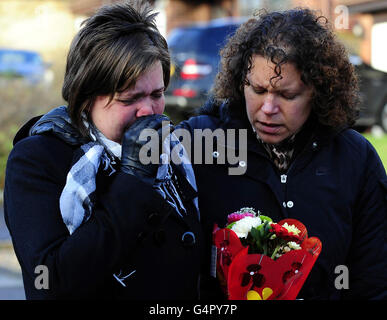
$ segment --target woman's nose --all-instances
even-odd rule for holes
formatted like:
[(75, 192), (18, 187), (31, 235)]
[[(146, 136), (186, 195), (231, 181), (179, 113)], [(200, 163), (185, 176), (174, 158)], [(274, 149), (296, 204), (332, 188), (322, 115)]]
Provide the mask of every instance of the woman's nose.
[(262, 111), (267, 114), (274, 114), (278, 112), (279, 108), (276, 99), (273, 94), (268, 94), (265, 99), (262, 107)]
[(138, 109), (136, 115), (137, 118), (143, 116), (153, 115), (154, 113), (153, 107), (151, 103), (149, 102), (147, 103), (145, 103), (138, 107)]

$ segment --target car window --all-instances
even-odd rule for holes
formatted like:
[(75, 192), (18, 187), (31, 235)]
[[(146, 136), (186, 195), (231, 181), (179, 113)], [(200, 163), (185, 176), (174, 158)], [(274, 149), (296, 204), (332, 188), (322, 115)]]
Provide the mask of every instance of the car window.
[(174, 30), (168, 39), (168, 43), (171, 51), (175, 53), (186, 52), (198, 52), (204, 55), (217, 55), (221, 47), (225, 44), (227, 36), (234, 33), (238, 26), (239, 25), (227, 25), (227, 26), (204, 28), (183, 28)]
[(30, 64), (37, 65), (41, 63), (41, 59), (39, 55), (32, 53), (28, 52), (8, 51), (0, 51), (0, 64), (5, 65), (13, 65), (26, 64)]

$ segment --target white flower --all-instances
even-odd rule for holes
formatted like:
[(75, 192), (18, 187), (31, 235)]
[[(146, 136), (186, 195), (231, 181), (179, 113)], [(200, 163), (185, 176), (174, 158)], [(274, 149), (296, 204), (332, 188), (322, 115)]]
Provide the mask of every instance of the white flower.
[(251, 229), (258, 226), (262, 223), (260, 218), (258, 217), (252, 217), (248, 216), (236, 222), (235, 223), (230, 230), (232, 230), (236, 233), (239, 238), (246, 238)]
[(301, 248), (301, 246), (295, 242), (293, 241), (291, 241), (287, 243), (287, 246), (291, 249), (296, 250), (300, 250)]
[(288, 252), (292, 250), (291, 249), (289, 246), (285, 246), (283, 249), (284, 252)]
[(298, 235), (301, 231), (294, 225), (289, 225), (286, 223), (285, 223), (281, 226), (283, 227), (290, 233), (295, 234), (293, 235)]

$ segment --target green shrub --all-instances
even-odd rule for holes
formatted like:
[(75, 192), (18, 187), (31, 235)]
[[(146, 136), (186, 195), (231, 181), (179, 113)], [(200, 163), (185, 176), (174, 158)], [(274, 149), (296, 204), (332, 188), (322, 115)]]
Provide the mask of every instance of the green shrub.
[(387, 171), (387, 134), (384, 134), (380, 136), (375, 136), (371, 134), (364, 134), (365, 138), (370, 141), (371, 144), (373, 145), (382, 161), (385, 168)]
[(23, 124), (33, 117), (47, 112), (47, 111), (64, 103), (61, 97), (61, 89), (60, 84), (54, 84), (50, 86), (39, 85), (35, 86), (28, 85), (21, 79), (3, 79), (0, 79), (0, 190), (4, 188), (5, 168), (9, 153), (13, 147), (12, 143), (16, 133)]

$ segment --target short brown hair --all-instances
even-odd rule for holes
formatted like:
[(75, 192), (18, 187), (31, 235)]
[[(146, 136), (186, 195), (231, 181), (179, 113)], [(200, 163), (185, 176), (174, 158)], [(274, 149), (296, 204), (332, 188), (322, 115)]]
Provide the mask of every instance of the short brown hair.
[(150, 6), (143, 3), (131, 4), (127, 2), (104, 6), (98, 10), (96, 14), (84, 21), (83, 26), (73, 40), (68, 55), (65, 76), (62, 91), (63, 98), (68, 102), (68, 111), (74, 125), (85, 135), (86, 131), (82, 119), (82, 112), (90, 107), (94, 102), (96, 97), (102, 95), (110, 95), (111, 100), (114, 94), (127, 89), (135, 84), (140, 75), (149, 69), (158, 59), (162, 64), (165, 89), (168, 85), (170, 77), (170, 59), (167, 42), (157, 29), (154, 19), (157, 13), (152, 13)]
[(213, 90), (214, 99), (222, 101), (227, 99), (237, 106), (245, 105), (243, 86), (246, 82), (246, 76), (251, 67), (253, 55), (260, 55), (267, 58), (276, 65), (275, 69), (276, 77), (281, 77), (281, 65), (288, 62), (293, 63), (300, 72), (302, 81), (308, 85), (312, 85), (314, 92), (312, 99), (312, 111), (320, 123), (333, 127), (347, 125), (353, 125), (358, 114), (359, 103), (358, 86), (358, 80), (353, 66), (350, 62), (346, 49), (336, 38), (332, 29), (325, 17), (319, 16), (309, 9), (298, 8), (281, 12), (271, 12), (261, 11), (253, 18), (243, 23), (221, 51), (221, 69), (216, 78)]

